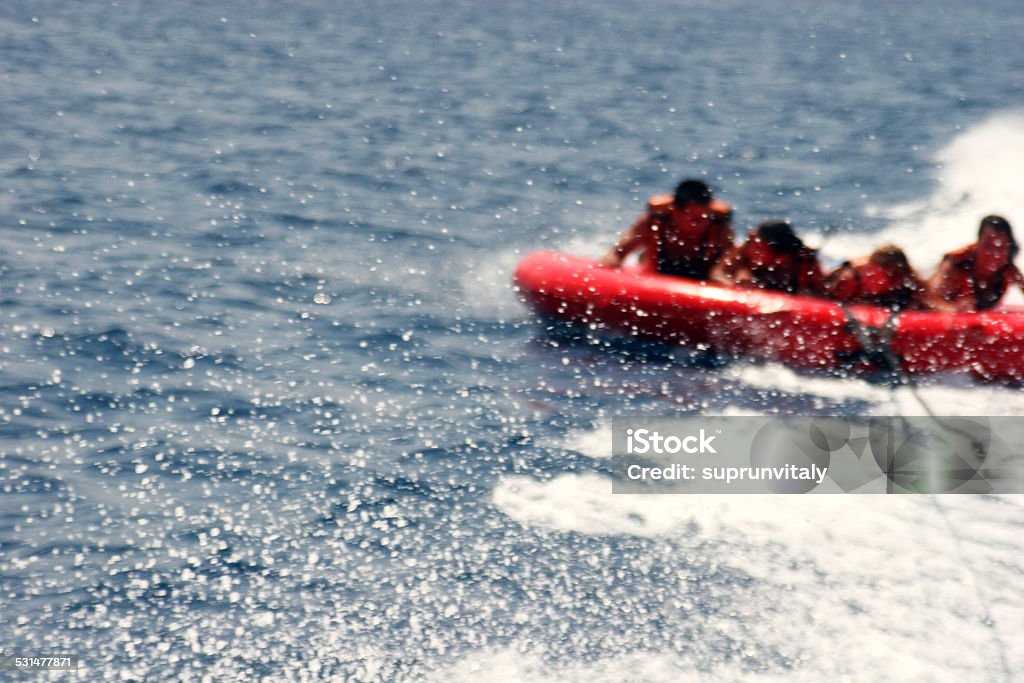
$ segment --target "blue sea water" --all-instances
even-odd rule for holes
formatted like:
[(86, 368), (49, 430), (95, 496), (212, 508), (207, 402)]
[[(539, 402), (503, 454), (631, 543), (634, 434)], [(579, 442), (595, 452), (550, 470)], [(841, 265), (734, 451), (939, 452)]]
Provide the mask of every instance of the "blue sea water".
[[(0, 7), (0, 649), (81, 655), (80, 680), (674, 680), (687, 679), (1012, 680), (1024, 671), (1021, 552), (1024, 509), (1016, 499), (819, 502), (627, 501), (603, 489), (606, 420), (620, 414), (861, 412), (905, 410), (908, 396), (853, 381), (798, 377), (781, 367), (695, 363), (677, 351), (549, 335), (518, 302), (507, 283), (518, 257), (540, 247), (599, 254), (654, 194), (686, 176), (705, 177), (736, 209), (738, 227), (781, 215), (812, 236), (832, 235), (826, 253), (894, 237), (924, 260), (967, 241), (980, 216), (997, 211), (1023, 226), (1024, 6), (986, 0), (967, 6), (944, 2), (483, 2), (13, 2)], [(939, 381), (925, 393), (945, 413), (1020, 414), (1020, 389)]]

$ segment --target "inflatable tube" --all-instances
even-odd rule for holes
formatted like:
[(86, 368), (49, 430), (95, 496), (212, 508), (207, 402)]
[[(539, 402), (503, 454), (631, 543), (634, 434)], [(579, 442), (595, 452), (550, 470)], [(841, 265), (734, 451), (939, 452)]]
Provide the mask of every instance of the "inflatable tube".
[[(522, 299), (538, 313), (560, 320), (664, 342), (706, 348), (722, 354), (781, 362), (799, 369), (870, 371), (894, 363), (905, 373), (968, 372), (989, 380), (1024, 380), (1024, 309), (1003, 307), (979, 313), (953, 314), (910, 310), (894, 317), (888, 310), (871, 306), (840, 306), (828, 300), (753, 289), (726, 287), (644, 271), (640, 267), (600, 268), (594, 260), (553, 252), (536, 252), (523, 258), (513, 278)], [(880, 347), (891, 361), (878, 361)]]

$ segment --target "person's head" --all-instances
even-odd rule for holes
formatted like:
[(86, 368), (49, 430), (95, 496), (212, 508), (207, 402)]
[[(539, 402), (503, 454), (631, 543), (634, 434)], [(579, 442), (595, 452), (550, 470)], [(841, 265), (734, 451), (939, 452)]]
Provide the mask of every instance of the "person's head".
[(779, 220), (768, 220), (758, 225), (755, 232), (756, 238), (777, 253), (796, 255), (806, 248), (801, 239), (797, 236), (788, 222)]
[(869, 257), (870, 262), (888, 270), (899, 271), (907, 271), (911, 269), (907, 256), (901, 248), (892, 244), (888, 244), (875, 249)]
[(676, 188), (674, 194), (674, 203), (677, 207), (681, 207), (691, 204), (705, 205), (710, 203), (712, 199), (712, 194), (710, 189), (707, 184), (700, 180), (692, 179), (688, 179), (679, 183)]
[(977, 247), (976, 268), (981, 271), (996, 271), (1013, 261), (1019, 251), (1019, 247), (1013, 235), (1011, 227), (1007, 220), (1001, 216), (991, 215), (982, 219), (979, 228)]
[(793, 291), (793, 272), (799, 262), (800, 257), (806, 248), (800, 239), (793, 231), (789, 223), (784, 221), (773, 220), (760, 223), (752, 234), (752, 238), (745, 247), (746, 257), (749, 265), (760, 285), (772, 289)]
[(899, 246), (888, 244), (873, 250), (862, 273), (861, 284), (867, 295), (879, 295), (888, 291), (893, 284), (909, 288), (916, 280), (915, 274), (903, 250)]

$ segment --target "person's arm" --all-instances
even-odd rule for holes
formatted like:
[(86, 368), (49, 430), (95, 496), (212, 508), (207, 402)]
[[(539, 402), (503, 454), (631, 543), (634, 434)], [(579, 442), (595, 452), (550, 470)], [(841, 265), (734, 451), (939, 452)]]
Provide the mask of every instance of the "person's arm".
[(651, 214), (645, 214), (626, 230), (608, 252), (602, 258), (599, 263), (600, 267), (617, 268), (621, 266), (625, 258), (646, 242), (651, 226)]
[(825, 278), (822, 289), (824, 296), (834, 299), (840, 302), (847, 302), (855, 296), (857, 291), (857, 282), (856, 273), (850, 261), (845, 261), (837, 267)]
[(710, 279), (713, 283), (726, 286), (748, 284), (751, 280), (751, 275), (748, 269), (743, 265), (743, 245), (731, 247), (711, 269)]
[(925, 287), (924, 304), (930, 310), (952, 313), (972, 311), (975, 303), (968, 297), (963, 296), (954, 286), (959, 275), (958, 270), (950, 258), (944, 258), (936, 272), (927, 282)]
[(824, 293), (825, 283), (825, 279), (819, 262), (816, 254), (812, 252), (800, 260), (802, 272), (800, 273), (798, 294), (802, 294), (814, 296), (819, 296)]
[(1011, 278), (1011, 282), (1017, 285), (1024, 292), (1024, 275), (1015, 265), (1012, 267)]
[(732, 229), (726, 217), (721, 220), (716, 221), (712, 229), (712, 233), (706, 245), (708, 261), (712, 268), (724, 258), (734, 247), (734, 237)]
[(928, 310), (930, 307), (927, 300), (927, 288), (925, 283), (918, 277), (916, 273), (911, 273), (910, 280), (911, 296), (905, 308), (907, 310)]

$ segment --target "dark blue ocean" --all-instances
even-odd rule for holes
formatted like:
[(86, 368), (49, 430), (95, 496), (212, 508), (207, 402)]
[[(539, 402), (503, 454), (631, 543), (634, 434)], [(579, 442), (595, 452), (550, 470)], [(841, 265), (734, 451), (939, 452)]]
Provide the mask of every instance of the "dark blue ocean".
[[(785, 216), (835, 260), (897, 239), (925, 269), (944, 251), (969, 241), (981, 215), (999, 212), (1024, 229), (1024, 5), (986, 0), (968, 6), (947, 2), (470, 2), (9, 2), (0, 5), (0, 644), (5, 652), (76, 654), (79, 673), (23, 674), (25, 680), (150, 681), (550, 681), (803, 680), (1010, 681), (1024, 676), (1024, 502), (1018, 497), (751, 497), (611, 496), (609, 423), (613, 415), (905, 413), (920, 409), (908, 392), (841, 378), (799, 376), (781, 366), (706, 362), (683, 351), (549, 333), (517, 300), (509, 279), (519, 257), (542, 247), (598, 256), (655, 194), (690, 176), (705, 178), (736, 210), (737, 229)], [(938, 377), (920, 390), (942, 414), (1024, 414), (1022, 390)]]

